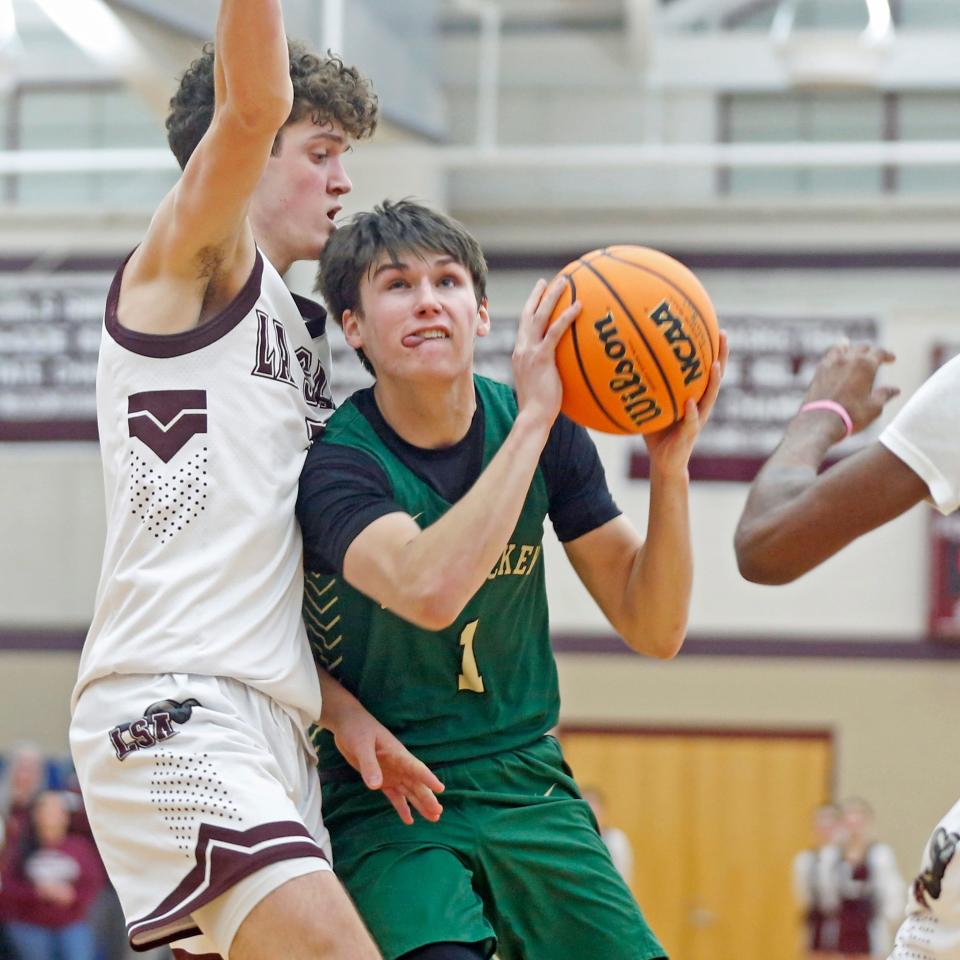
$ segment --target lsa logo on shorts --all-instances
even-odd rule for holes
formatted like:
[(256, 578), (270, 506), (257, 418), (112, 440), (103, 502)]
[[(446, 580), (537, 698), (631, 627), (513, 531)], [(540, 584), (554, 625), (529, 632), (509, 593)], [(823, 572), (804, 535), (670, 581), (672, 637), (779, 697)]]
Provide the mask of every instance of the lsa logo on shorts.
[(152, 704), (144, 711), (143, 716), (133, 721), (119, 725), (110, 730), (108, 736), (112, 746), (119, 760), (124, 760), (129, 754), (138, 750), (149, 748), (176, 735), (179, 731), (174, 728), (173, 724), (182, 725), (190, 720), (193, 707), (202, 705), (195, 699), (190, 698), (182, 702), (171, 700), (163, 700)]

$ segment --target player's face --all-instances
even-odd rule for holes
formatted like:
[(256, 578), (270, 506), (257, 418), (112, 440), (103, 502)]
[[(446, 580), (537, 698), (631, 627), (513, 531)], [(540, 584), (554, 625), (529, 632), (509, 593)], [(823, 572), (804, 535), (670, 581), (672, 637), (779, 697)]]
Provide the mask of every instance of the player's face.
[(449, 380), (472, 373), (474, 338), (489, 333), (489, 318), (485, 301), (478, 304), (469, 269), (445, 253), (405, 251), (395, 260), (387, 255), (374, 264), (360, 285), (361, 311), (344, 313), (343, 324), (347, 340), (353, 347), (362, 347), (376, 369), (378, 378)]
[(251, 201), (250, 215), (258, 242), (289, 262), (302, 259), (315, 261), (335, 228), (334, 219), (341, 210), (340, 198), (353, 188), (344, 168), (343, 158), (350, 148), (349, 140), (341, 127), (334, 123), (319, 125), (307, 117), (283, 128), (277, 155), (271, 156)]

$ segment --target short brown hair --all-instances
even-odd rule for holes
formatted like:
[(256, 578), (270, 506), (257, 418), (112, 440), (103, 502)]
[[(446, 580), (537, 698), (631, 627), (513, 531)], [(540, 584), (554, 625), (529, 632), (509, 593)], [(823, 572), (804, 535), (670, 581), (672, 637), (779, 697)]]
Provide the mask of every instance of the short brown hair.
[[(285, 126), (311, 115), (315, 124), (321, 125), (332, 121), (338, 123), (352, 139), (361, 139), (373, 135), (378, 119), (378, 101), (369, 82), (356, 68), (345, 65), (342, 60), (331, 54), (322, 58), (311, 53), (301, 43), (289, 42), (290, 72), (293, 85), (293, 106)], [(214, 45), (206, 43), (201, 56), (192, 62), (182, 77), (177, 91), (171, 99), (166, 125), (168, 144), (183, 169), (211, 123), (214, 111)], [(279, 152), (282, 129), (274, 145), (274, 153)]]
[[(397, 261), (402, 252), (438, 252), (450, 256), (470, 273), (478, 304), (486, 297), (487, 265), (479, 244), (461, 223), (451, 217), (410, 200), (385, 201), (372, 211), (356, 214), (336, 230), (326, 244), (321, 255), (317, 286), (333, 319), (340, 324), (344, 311), (360, 312), (360, 288), (363, 278), (371, 272), (385, 253)], [(362, 350), (358, 348), (357, 353), (364, 367), (375, 376), (375, 371)]]

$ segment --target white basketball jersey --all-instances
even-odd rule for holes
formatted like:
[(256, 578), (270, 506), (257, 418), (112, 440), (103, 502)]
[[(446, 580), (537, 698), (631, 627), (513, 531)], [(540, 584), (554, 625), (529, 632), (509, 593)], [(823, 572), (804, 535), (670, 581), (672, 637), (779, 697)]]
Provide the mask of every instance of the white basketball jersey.
[(320, 711), (319, 687), (302, 624), (302, 544), (295, 511), (299, 475), (309, 443), (333, 407), (328, 382), (330, 356), (322, 307), (290, 294), (276, 270), (258, 251), (253, 271), (242, 291), (222, 314), (195, 329), (172, 335), (145, 335), (119, 326), (116, 313), (122, 269), (117, 273), (108, 297), (97, 379), (98, 422), (105, 484), (107, 535), (95, 613), (82, 654), (74, 701), (91, 680), (111, 674), (194, 673), (234, 678), (315, 719)]
[(920, 874), (914, 880), (908, 900), (907, 916), (899, 930), (891, 960), (960, 960), (960, 803), (957, 803), (943, 818), (933, 832), (924, 852)]

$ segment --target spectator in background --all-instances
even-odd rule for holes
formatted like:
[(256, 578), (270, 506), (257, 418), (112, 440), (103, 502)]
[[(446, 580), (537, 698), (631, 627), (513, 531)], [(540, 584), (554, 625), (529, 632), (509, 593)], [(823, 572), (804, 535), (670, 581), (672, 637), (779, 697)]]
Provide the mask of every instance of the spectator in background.
[(18, 849), (29, 824), (29, 811), (36, 797), (44, 787), (46, 774), (44, 758), (39, 749), (31, 744), (21, 743), (12, 750), (0, 782), (0, 831), (3, 835), (0, 845), (0, 960), (4, 960), (13, 955), (6, 932), (7, 923), (10, 917), (8, 890), (3, 883), (9, 860)]
[(632, 846), (628, 836), (623, 830), (608, 823), (606, 799), (602, 791), (595, 787), (587, 787), (582, 792), (593, 813), (598, 825), (602, 839), (608, 850), (615, 867), (627, 885), (632, 888), (634, 859)]
[(891, 946), (890, 924), (894, 924), (901, 918), (905, 896), (905, 886), (898, 869), (893, 851), (889, 846), (875, 840), (873, 810), (865, 800), (854, 797), (842, 803), (843, 845), (836, 871), (838, 913), (837, 952), (846, 960), (873, 960), (887, 957)]
[(71, 812), (63, 794), (49, 790), (38, 797), (31, 810), (27, 829), (19, 841), (19, 849), (8, 853), (3, 879), (5, 898), (8, 911), (8, 934), (22, 960), (96, 960), (95, 943), (87, 915), (103, 884), (102, 866), (91, 842), (85, 837), (69, 832)]
[[(13, 955), (12, 948), (6, 935), (6, 930), (4, 920), (0, 916), (0, 960), (16, 960)], [(5, 830), (3, 818), (0, 816), (0, 865), (2, 865), (4, 856), (5, 846)], [(2, 896), (2, 870), (0, 870), (0, 896)]]
[(0, 783), (0, 816), (3, 820), (7, 839), (7, 851), (15, 849), (22, 831), (28, 826), (31, 808), (36, 798), (46, 786), (46, 764), (42, 752), (34, 744), (20, 743), (11, 752), (5, 775)]
[(813, 846), (798, 853), (793, 862), (793, 886), (795, 898), (804, 916), (805, 956), (811, 960), (824, 960), (834, 956), (837, 939), (837, 915), (836, 870), (841, 856), (842, 824), (841, 809), (835, 804), (828, 803), (818, 806), (813, 812)]

